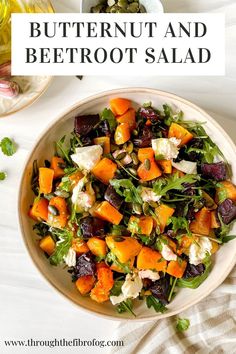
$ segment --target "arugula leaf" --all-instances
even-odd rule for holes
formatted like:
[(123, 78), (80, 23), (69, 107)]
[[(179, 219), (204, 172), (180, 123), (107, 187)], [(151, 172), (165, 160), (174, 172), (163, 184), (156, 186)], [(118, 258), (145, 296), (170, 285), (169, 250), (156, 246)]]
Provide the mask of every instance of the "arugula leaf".
[(109, 234), (116, 236), (120, 236), (124, 235), (124, 237), (127, 233), (127, 230), (125, 226), (121, 225), (112, 225), (112, 226), (111, 230)]
[(108, 121), (111, 132), (113, 132), (115, 129), (117, 125), (117, 121), (113, 113), (110, 109), (105, 108), (101, 114), (101, 120), (106, 120)]
[(236, 235), (228, 235), (230, 236), (226, 236), (221, 239), (222, 243), (227, 243), (236, 238)]
[(169, 105), (165, 104), (163, 105), (164, 117), (164, 123), (168, 126), (170, 126), (173, 122), (176, 123), (181, 123), (183, 120), (183, 113), (182, 111), (175, 113), (174, 113), (172, 109)]
[(190, 321), (188, 319), (184, 319), (178, 318), (177, 321), (176, 327), (177, 331), (182, 332), (188, 330), (188, 329), (190, 325)]
[(37, 160), (34, 160), (33, 163), (32, 173), (31, 182), (31, 188), (35, 195), (37, 196), (39, 193), (39, 172)]
[(66, 256), (71, 246), (73, 237), (73, 233), (67, 230), (53, 229), (52, 230), (52, 234), (59, 238), (59, 240), (56, 244), (56, 248), (54, 252), (49, 258), (51, 264), (56, 266), (57, 265), (61, 264), (63, 261), (63, 257)]
[(65, 146), (65, 142), (66, 136), (65, 134), (60, 140), (55, 143), (56, 151), (57, 154), (65, 160), (71, 165), (71, 160), (69, 156), (69, 148), (68, 150)]
[(61, 181), (59, 189), (64, 191), (66, 192), (70, 192), (71, 190), (71, 181), (69, 177), (67, 176), (66, 176), (62, 178)]
[(7, 156), (11, 156), (16, 152), (16, 148), (14, 143), (10, 138), (6, 137), (2, 139), (0, 143), (1, 151), (2, 149), (3, 154)]
[(6, 174), (5, 172), (0, 172), (0, 181), (1, 181), (5, 180), (7, 175)]
[(184, 217), (172, 217), (168, 219), (167, 224), (168, 225), (172, 224), (172, 229), (175, 233), (176, 232), (179, 230), (186, 230), (188, 235), (189, 236), (193, 235), (192, 234), (189, 228), (189, 224), (188, 220)]
[(211, 257), (209, 256), (207, 256), (203, 262), (205, 266), (205, 270), (203, 274), (200, 275), (193, 278), (189, 278), (185, 279), (184, 278), (178, 279), (177, 284), (178, 287), (184, 288), (188, 288), (195, 289), (199, 287), (205, 280), (208, 276), (211, 270)]
[(137, 315), (133, 312), (132, 308), (133, 310), (133, 303), (131, 299), (127, 299), (127, 300), (120, 303), (117, 307), (117, 309), (118, 313), (122, 313), (127, 312), (131, 313), (135, 318), (136, 316)]
[(152, 308), (157, 312), (165, 313), (163, 312), (167, 311), (167, 309), (159, 300), (152, 295), (148, 295), (146, 298), (146, 304), (148, 308), (154, 307)]
[(110, 292), (110, 295), (113, 296), (119, 296), (122, 292), (121, 288), (124, 283), (124, 280), (115, 280), (114, 284)]
[(106, 255), (106, 259), (105, 259), (107, 263), (113, 263), (117, 266), (121, 268), (125, 274), (130, 273), (131, 273), (131, 270), (129, 265), (124, 263), (121, 263), (117, 258), (112, 252), (110, 252)]
[(49, 233), (49, 226), (46, 224), (42, 222), (38, 223), (37, 223), (33, 225), (33, 229), (36, 233), (39, 236), (43, 237), (48, 235)]
[(185, 189), (185, 187), (181, 184), (186, 183), (191, 183), (189, 184), (195, 183), (198, 179), (199, 181), (199, 176), (195, 175), (186, 175), (182, 177), (179, 177), (178, 173), (176, 173), (166, 178), (159, 178), (154, 184), (153, 189), (156, 194), (160, 196), (164, 196), (166, 194), (171, 190), (177, 190), (181, 191)]
[(134, 186), (132, 182), (128, 179), (124, 179), (118, 180), (119, 179), (114, 179), (110, 181), (110, 183), (114, 188), (119, 195), (123, 197), (125, 197), (125, 201), (127, 202), (131, 202), (135, 203), (142, 204), (142, 199), (139, 192), (139, 189)]

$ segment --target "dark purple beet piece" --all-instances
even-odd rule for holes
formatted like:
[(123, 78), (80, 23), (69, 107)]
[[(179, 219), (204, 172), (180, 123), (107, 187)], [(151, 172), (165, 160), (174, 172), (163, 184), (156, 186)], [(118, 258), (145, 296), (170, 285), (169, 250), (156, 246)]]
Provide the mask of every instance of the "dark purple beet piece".
[(102, 120), (98, 126), (97, 129), (96, 129), (100, 137), (101, 136), (105, 136), (103, 135), (110, 137), (111, 135), (110, 127), (108, 122), (105, 118), (105, 120)]
[(201, 166), (201, 173), (206, 177), (211, 178), (217, 181), (221, 181), (225, 180), (227, 176), (227, 172), (225, 163), (222, 161), (223, 162), (216, 163), (206, 164), (208, 163), (203, 163)]
[(153, 284), (150, 288), (149, 290), (151, 291), (153, 296), (157, 298), (160, 302), (165, 305), (168, 304), (168, 297), (170, 288), (169, 279), (163, 277), (155, 282)]
[(84, 238), (88, 238), (94, 236), (100, 236), (100, 237), (105, 235), (105, 221), (102, 220), (94, 217), (87, 217), (83, 219), (82, 219), (80, 227), (81, 227), (82, 234)]
[(74, 274), (77, 279), (78, 279), (83, 276), (91, 275), (95, 275), (96, 271), (96, 265), (93, 258), (92, 254), (89, 252), (82, 255), (77, 258), (76, 265), (74, 270)]
[(83, 136), (88, 134), (93, 130), (94, 126), (98, 124), (100, 120), (100, 118), (98, 114), (96, 115), (91, 115), (77, 116), (75, 119), (75, 124), (74, 129), (75, 127), (75, 133)]
[(193, 265), (193, 264), (188, 263), (187, 267), (184, 274), (184, 278), (192, 278), (200, 275), (204, 273), (205, 269), (205, 268), (204, 264)]
[(153, 138), (154, 137), (152, 131), (146, 126), (145, 125), (136, 139), (134, 139), (134, 145), (141, 148), (147, 147), (151, 145), (151, 141)]
[(156, 123), (154, 122), (160, 120), (160, 118), (157, 112), (152, 108), (141, 108), (139, 112), (139, 113), (142, 118), (149, 119), (154, 123)]
[(235, 218), (236, 220), (236, 206), (232, 200), (230, 199), (226, 199), (219, 205), (218, 210), (219, 213), (222, 219), (223, 223), (227, 225), (231, 223)]
[(106, 190), (104, 197), (106, 201), (107, 201), (114, 207), (119, 210), (122, 204), (123, 200), (121, 196), (117, 194), (114, 188), (110, 185), (109, 185)]

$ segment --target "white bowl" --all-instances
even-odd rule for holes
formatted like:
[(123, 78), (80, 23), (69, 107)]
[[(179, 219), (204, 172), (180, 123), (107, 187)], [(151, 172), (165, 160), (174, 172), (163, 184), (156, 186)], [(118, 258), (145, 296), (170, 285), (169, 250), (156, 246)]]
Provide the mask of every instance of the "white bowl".
[[(164, 11), (163, 6), (160, 0), (142, 0), (138, 1), (144, 6), (145, 6), (147, 13), (163, 13)], [(80, 12), (85, 13), (90, 13), (91, 7), (93, 7), (97, 5), (99, 1), (100, 0), (80, 0)]]
[[(100, 112), (109, 105), (109, 99), (113, 97), (122, 97), (130, 99), (134, 102), (134, 107), (137, 107), (145, 102), (151, 101), (155, 107), (160, 107), (165, 103), (169, 104), (175, 108), (181, 109), (185, 114), (185, 120), (197, 120), (203, 122), (207, 122), (205, 128), (214, 141), (219, 145), (231, 165), (235, 183), (236, 169), (236, 148), (230, 138), (214, 119), (198, 107), (184, 99), (172, 94), (151, 89), (139, 88), (126, 88), (102, 93), (79, 102), (69, 109), (62, 115), (57, 118), (43, 133), (35, 145), (26, 163), (23, 174), (19, 194), (18, 209), (20, 226), (24, 241), (29, 252), (36, 266), (50, 284), (68, 299), (79, 307), (92, 313), (98, 315), (112, 319), (126, 319), (135, 320), (127, 314), (119, 315), (110, 303), (99, 304), (86, 297), (81, 296), (71, 281), (71, 277), (63, 267), (60, 268), (51, 266), (44, 255), (39, 249), (37, 237), (32, 230), (33, 223), (27, 215), (28, 210), (33, 200), (33, 194), (31, 190), (30, 183), (33, 162), (36, 158), (41, 165), (45, 159), (49, 159), (53, 154), (54, 146), (53, 142), (67, 133), (71, 132), (73, 128), (74, 116), (82, 114), (91, 114)], [(153, 320), (171, 316), (180, 312), (197, 303), (205, 297), (223, 282), (235, 264), (236, 256), (236, 240), (224, 245), (215, 256), (215, 264), (209, 276), (203, 284), (198, 288), (194, 290), (188, 289), (179, 289), (178, 294), (168, 306), (168, 311), (163, 314), (157, 314), (151, 309), (147, 309), (144, 303), (137, 301), (135, 308), (135, 312), (137, 316), (136, 320)], [(236, 224), (232, 232), (236, 233)]]

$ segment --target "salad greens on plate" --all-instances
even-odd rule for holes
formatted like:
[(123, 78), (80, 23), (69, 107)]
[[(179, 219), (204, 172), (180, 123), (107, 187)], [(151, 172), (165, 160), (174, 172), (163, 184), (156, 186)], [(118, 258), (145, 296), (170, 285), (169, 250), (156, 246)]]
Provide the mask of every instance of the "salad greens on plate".
[[(194, 289), (200, 286), (209, 275), (214, 264), (214, 255), (224, 243), (231, 241), (235, 236), (230, 234), (230, 230), (236, 216), (236, 188), (230, 179), (230, 168), (218, 146), (205, 131), (203, 122), (185, 120), (183, 112), (175, 112), (167, 103), (160, 109), (153, 108), (151, 101), (134, 110), (131, 100), (123, 98), (110, 99), (110, 107), (97, 114), (75, 116), (74, 131), (55, 142), (55, 154), (40, 167), (35, 160), (33, 167), (31, 185), (35, 198), (29, 210), (29, 215), (35, 222), (33, 228), (39, 237), (39, 246), (47, 258), (50, 265), (66, 267), (79, 293), (99, 303), (111, 302), (119, 313), (128, 312), (135, 316), (135, 302), (144, 301), (149, 309), (162, 313), (167, 310), (168, 305), (178, 293), (178, 288), (189, 288)], [(178, 323), (179, 330), (184, 330), (189, 326), (185, 319)]]

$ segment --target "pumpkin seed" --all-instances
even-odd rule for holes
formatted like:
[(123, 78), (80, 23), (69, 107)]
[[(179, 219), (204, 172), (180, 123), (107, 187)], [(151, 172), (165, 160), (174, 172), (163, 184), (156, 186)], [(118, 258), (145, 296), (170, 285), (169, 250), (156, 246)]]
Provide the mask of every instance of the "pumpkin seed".
[(116, 161), (117, 159), (118, 161), (123, 159), (126, 155), (126, 152), (122, 152), (116, 157)]
[(58, 210), (55, 206), (49, 205), (48, 208), (49, 211), (52, 215), (57, 216), (59, 215), (59, 211)]
[(50, 201), (54, 196), (51, 192), (50, 194), (46, 194), (44, 195), (45, 199), (49, 200)]
[(133, 168), (127, 168), (127, 169), (132, 175), (137, 176), (137, 171)]
[(149, 203), (148, 202), (144, 202), (142, 207), (144, 215), (149, 215)]
[(127, 7), (127, 11), (130, 13), (137, 13), (139, 10), (139, 4), (136, 2), (134, 2), (128, 5), (130, 6)]
[(122, 8), (125, 9), (127, 9), (128, 3), (126, 0), (118, 0), (117, 5)]
[(142, 213), (142, 206), (141, 205), (137, 203), (133, 203), (132, 207), (133, 205), (133, 212), (136, 214), (141, 215)]
[(146, 13), (146, 8), (142, 5), (141, 4), (139, 5), (140, 13)]
[(127, 143), (127, 145), (125, 149), (130, 155), (133, 151), (134, 146), (132, 142), (128, 142), (130, 143)]
[(151, 167), (151, 164), (149, 159), (145, 159), (144, 161), (144, 165), (145, 169), (149, 171)]
[(133, 152), (131, 155), (132, 161), (133, 159), (133, 163), (136, 167), (139, 163), (139, 161), (137, 155)]
[(132, 133), (134, 136), (138, 136), (138, 132), (135, 128), (132, 132)]
[(156, 208), (158, 207), (158, 203), (154, 202), (155, 201), (150, 201), (149, 204), (151, 207)]
[(62, 190), (60, 190), (59, 189), (55, 191), (55, 195), (56, 195), (63, 198), (67, 198), (71, 195), (67, 192)]
[(114, 238), (115, 242), (121, 242), (125, 241), (125, 238), (124, 237), (116, 236)]
[(159, 235), (161, 234), (160, 227), (158, 224), (155, 229), (156, 234)]

